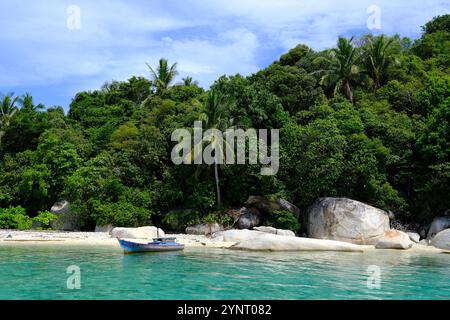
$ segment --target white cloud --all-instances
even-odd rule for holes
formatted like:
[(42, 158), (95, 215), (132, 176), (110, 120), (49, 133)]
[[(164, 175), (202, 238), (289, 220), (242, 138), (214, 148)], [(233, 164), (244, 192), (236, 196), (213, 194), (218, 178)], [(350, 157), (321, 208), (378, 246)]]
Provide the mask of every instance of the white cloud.
[[(73, 96), (79, 89), (94, 89), (106, 81), (126, 79), (132, 75), (149, 75), (145, 62), (155, 65), (161, 56), (179, 64), (180, 76), (192, 75), (204, 86), (208, 86), (222, 74), (250, 74), (262, 66), (257, 62), (275, 60), (279, 56), (263, 57), (263, 53), (271, 52), (279, 54), (300, 43), (305, 43), (315, 49), (321, 49), (333, 46), (338, 35), (366, 32), (367, 7), (375, 1), (327, 0), (318, 1), (306, 0), (182, 0), (169, 2), (161, 0), (144, 1), (108, 0), (48, 0), (44, 2), (25, 0), (19, 4), (14, 0), (2, 0), (0, 6), (0, 41), (4, 44), (0, 53), (0, 92), (16, 88), (20, 90), (29, 86), (52, 85)], [(437, 14), (450, 12), (448, 1), (440, 0), (423, 1), (417, 0), (394, 1), (390, 0), (379, 0), (375, 2), (382, 10), (382, 33), (417, 36), (420, 32), (420, 26)], [(81, 7), (81, 30), (69, 31), (66, 26), (67, 8), (71, 3)]]

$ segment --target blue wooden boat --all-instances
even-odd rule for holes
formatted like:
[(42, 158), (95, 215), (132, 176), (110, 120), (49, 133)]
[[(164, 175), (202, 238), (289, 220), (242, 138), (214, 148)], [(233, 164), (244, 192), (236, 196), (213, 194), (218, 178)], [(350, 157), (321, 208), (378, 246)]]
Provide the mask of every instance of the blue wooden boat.
[(184, 244), (177, 243), (175, 238), (155, 238), (152, 242), (144, 243), (136, 242), (122, 239), (118, 238), (119, 243), (121, 247), (124, 251), (126, 253), (151, 252), (179, 251), (184, 249)]

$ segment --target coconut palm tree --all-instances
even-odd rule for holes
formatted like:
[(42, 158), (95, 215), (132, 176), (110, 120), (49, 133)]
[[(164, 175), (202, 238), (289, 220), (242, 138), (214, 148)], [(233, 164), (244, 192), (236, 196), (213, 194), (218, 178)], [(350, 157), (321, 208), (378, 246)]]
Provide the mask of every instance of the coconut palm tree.
[(382, 35), (378, 37), (368, 37), (364, 49), (364, 53), (363, 53), (365, 69), (366, 72), (373, 81), (373, 90), (375, 93), (380, 86), (385, 78), (387, 72), (390, 67), (398, 63), (396, 59), (394, 58), (391, 50), (390, 50), (393, 43), (395, 39), (393, 37), (389, 39)]
[(357, 64), (359, 57), (358, 49), (352, 45), (353, 37), (350, 40), (339, 36), (337, 47), (330, 51), (330, 56), (325, 60), (328, 66), (327, 70), (320, 70), (324, 75), (321, 77), (320, 84), (332, 89), (334, 95), (340, 91), (343, 90), (347, 98), (354, 104), (353, 87), (353, 83), (359, 80), (360, 70)]
[(9, 125), (11, 119), (18, 110), (17, 104), (19, 100), (19, 96), (14, 96), (14, 93), (10, 93), (5, 95), (2, 94), (0, 97), (0, 141), (5, 131), (5, 130)]
[(185, 86), (198, 85), (198, 81), (194, 81), (192, 77), (188, 76), (188, 77), (182, 79), (182, 84)]
[[(226, 117), (226, 110), (230, 109), (234, 103), (233, 99), (223, 94), (214, 88), (209, 91), (206, 99), (204, 103), (204, 110), (201, 116), (205, 130), (216, 129), (224, 131), (225, 129), (230, 128), (231, 121)], [(219, 168), (219, 155), (224, 155), (226, 151), (225, 150), (230, 147), (225, 140), (222, 144), (213, 138), (213, 140), (209, 142), (212, 146), (214, 150), (214, 171), (217, 200), (217, 206), (221, 207), (222, 204), (220, 187)], [(195, 154), (196, 150), (202, 152), (204, 142), (203, 140), (198, 142), (187, 156), (191, 160), (201, 156), (201, 154)], [(194, 176), (198, 177), (206, 166), (199, 165)]]
[[(216, 89), (211, 89), (208, 94), (207, 98), (204, 105), (204, 113), (206, 128), (209, 129), (214, 129), (225, 130), (225, 128), (230, 123), (226, 117), (226, 110), (230, 109), (234, 102), (232, 98), (220, 92)], [(214, 145), (214, 156), (215, 154), (214, 170), (215, 182), (216, 186), (217, 202), (218, 207), (222, 205), (221, 198), (219, 171), (219, 154), (224, 155), (224, 150), (227, 146), (222, 145), (217, 141), (213, 141)]]
[(162, 57), (159, 61), (159, 65), (155, 71), (147, 62), (148, 69), (149, 67), (151, 74), (152, 72), (153, 83), (156, 89), (157, 94), (160, 94), (168, 89), (171, 83), (178, 74), (177, 69), (177, 63), (175, 63), (169, 67), (168, 61)]

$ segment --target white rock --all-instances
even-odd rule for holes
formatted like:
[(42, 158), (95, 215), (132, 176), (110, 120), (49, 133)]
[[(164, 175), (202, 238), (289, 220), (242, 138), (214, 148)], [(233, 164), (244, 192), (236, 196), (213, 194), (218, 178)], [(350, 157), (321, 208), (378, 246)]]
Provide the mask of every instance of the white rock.
[(257, 231), (273, 234), (283, 235), (286, 236), (290, 236), (295, 237), (295, 233), (293, 231), (289, 230), (278, 229), (271, 227), (265, 226), (261, 226), (259, 227), (254, 227), (253, 229)]
[(313, 238), (334, 240), (348, 242), (356, 244), (375, 244), (378, 240), (386, 231), (390, 230), (389, 217), (387, 213), (382, 210), (354, 200), (343, 198), (321, 198), (314, 203), (308, 210), (307, 217), (308, 221), (307, 226), (309, 237)]
[(450, 228), (450, 216), (444, 216), (440, 217), (435, 217), (430, 226), (430, 228), (427, 235), (427, 239), (431, 240), (433, 237), (442, 231), (448, 228)]
[(78, 229), (78, 223), (76, 215), (73, 214), (70, 208), (70, 203), (67, 201), (62, 201), (60, 202), (56, 202), (50, 209), (51, 213), (55, 214), (59, 218), (56, 220), (51, 220), (50, 224), (53, 230), (66, 231), (74, 231)]
[(201, 224), (187, 227), (185, 231), (187, 233), (185, 234), (200, 235), (210, 235), (223, 230), (223, 226), (222, 226), (217, 223), (212, 223), (208, 224)]
[(396, 230), (389, 230), (383, 235), (377, 243), (375, 247), (377, 248), (375, 249), (409, 249), (411, 248), (413, 244), (409, 237), (406, 233)]
[(362, 248), (360, 246), (343, 242), (295, 237), (278, 235), (264, 232), (248, 230), (229, 230), (220, 233), (218, 236), (222, 241), (231, 242), (238, 242), (229, 249), (244, 250), (269, 251), (352, 251), (363, 252)]
[(406, 234), (409, 236), (410, 240), (416, 243), (419, 243), (420, 241), (420, 235), (418, 233), (412, 232), (407, 232)]
[(214, 239), (220, 239), (220, 241), (230, 242), (245, 241), (252, 239), (264, 233), (259, 231), (249, 230), (245, 229), (241, 230), (232, 229), (234, 230), (229, 230), (217, 233), (213, 238)]
[(289, 230), (277, 229), (277, 235), (284, 236), (292, 237), (296, 237), (295, 233), (293, 231)]
[(151, 239), (159, 237), (165, 237), (165, 234), (163, 230), (153, 226), (146, 226), (148, 227), (132, 228), (114, 228), (111, 232), (111, 237), (115, 238), (138, 239)]
[(450, 229), (446, 229), (446, 230), (440, 232), (435, 236), (431, 242), (431, 245), (437, 248), (445, 250), (450, 250)]
[(101, 232), (107, 233), (111, 233), (111, 232), (114, 228), (114, 226), (112, 225), (108, 225), (104, 226), (96, 225), (95, 230), (96, 233)]

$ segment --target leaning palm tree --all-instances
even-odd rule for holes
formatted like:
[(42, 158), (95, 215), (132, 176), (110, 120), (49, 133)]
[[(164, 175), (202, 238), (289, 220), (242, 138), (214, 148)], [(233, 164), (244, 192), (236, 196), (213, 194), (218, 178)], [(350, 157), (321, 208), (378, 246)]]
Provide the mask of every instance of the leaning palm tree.
[(397, 60), (393, 56), (392, 52), (390, 49), (394, 41), (394, 37), (389, 39), (382, 35), (378, 37), (367, 37), (366, 44), (363, 55), (366, 72), (373, 81), (373, 90), (375, 93), (380, 86), (381, 86), (382, 82), (385, 77), (387, 72), (393, 65), (397, 64)]
[[(201, 120), (203, 121), (205, 130), (214, 129), (222, 130), (228, 129), (231, 121), (226, 116), (226, 111), (234, 105), (234, 100), (230, 97), (221, 93), (216, 89), (211, 89), (208, 94), (205, 102), (204, 103), (204, 110), (201, 116)], [(214, 139), (217, 137), (213, 137), (209, 142), (214, 151), (214, 171), (217, 200), (217, 206), (221, 207), (222, 204), (220, 187), (219, 170), (220, 158), (223, 158), (226, 148), (232, 147), (225, 141), (221, 141)], [(197, 142), (187, 157), (191, 160), (201, 156), (201, 154), (196, 154), (196, 152), (202, 152), (204, 140)], [(205, 167), (203, 166), (198, 166), (195, 175), (197, 178)]]
[[(220, 92), (216, 89), (211, 89), (207, 97), (204, 107), (204, 113), (206, 128), (209, 129), (215, 129), (224, 130), (228, 123), (228, 121), (226, 118), (226, 111), (230, 109), (233, 104), (233, 99), (226, 95)], [(213, 141), (214, 149), (214, 171), (216, 188), (217, 200), (217, 204), (219, 208), (222, 204), (221, 199), (220, 185), (219, 172), (219, 155), (221, 154), (223, 159), (224, 151), (224, 143), (221, 144), (217, 141)]]
[(18, 110), (18, 108), (16, 105), (19, 100), (19, 96), (14, 96), (13, 92), (8, 94), (0, 96), (0, 141), (6, 129), (10, 124), (10, 120)]
[(337, 48), (332, 49), (330, 52), (330, 58), (325, 59), (328, 66), (328, 69), (318, 71), (325, 74), (320, 79), (320, 84), (332, 89), (334, 95), (340, 91), (343, 90), (347, 98), (354, 104), (353, 87), (351, 85), (359, 79), (360, 71), (357, 65), (359, 57), (358, 49), (352, 45), (353, 37), (349, 40), (343, 37), (339, 37)]
[(160, 94), (168, 89), (171, 83), (178, 74), (177, 69), (177, 63), (175, 63), (169, 67), (168, 61), (162, 57), (159, 61), (159, 65), (155, 71), (148, 63), (146, 63), (152, 74), (153, 82), (156, 89), (157, 94)]

